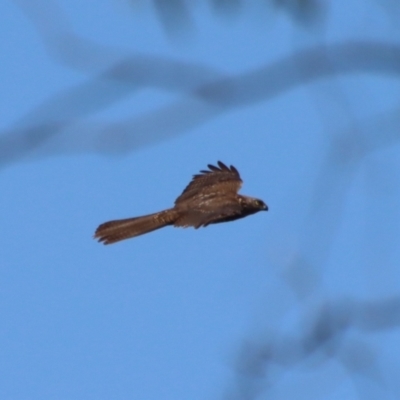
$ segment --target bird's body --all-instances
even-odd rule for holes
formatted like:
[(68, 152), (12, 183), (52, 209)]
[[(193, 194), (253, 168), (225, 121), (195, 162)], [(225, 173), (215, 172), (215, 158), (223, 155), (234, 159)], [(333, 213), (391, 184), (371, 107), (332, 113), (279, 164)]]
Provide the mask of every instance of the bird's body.
[(248, 216), (262, 210), (268, 210), (267, 206), (262, 200), (237, 194), (243, 182), (236, 168), (232, 166), (228, 167), (218, 160), (218, 166), (208, 165), (209, 170), (200, 171), (200, 174), (194, 175), (193, 179), (176, 200), (174, 207), (157, 213), (139, 217), (111, 221), (101, 224), (95, 232), (95, 237), (101, 242), (108, 244), (144, 234), (161, 228), (170, 225), (177, 227), (191, 227), (197, 228), (211, 224), (231, 221)]

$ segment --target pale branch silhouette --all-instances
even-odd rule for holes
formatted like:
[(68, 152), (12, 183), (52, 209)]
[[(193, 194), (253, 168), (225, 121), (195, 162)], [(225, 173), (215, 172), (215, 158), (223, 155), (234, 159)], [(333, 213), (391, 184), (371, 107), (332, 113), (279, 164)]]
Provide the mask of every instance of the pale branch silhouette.
[[(74, 34), (67, 18), (56, 1), (46, 0), (46, 7), (25, 0), (13, 0), (34, 24), (50, 55), (67, 66), (88, 72), (97, 71), (86, 82), (52, 97), (16, 123), (16, 127), (2, 133), (0, 139), (0, 163), (15, 161), (28, 155), (41, 156), (73, 152), (125, 153), (138, 147), (181, 134), (236, 107), (248, 106), (260, 101), (267, 101), (302, 84), (306, 84), (318, 79), (353, 73), (398, 74), (400, 70), (400, 47), (386, 43), (368, 42), (351, 42), (299, 51), (275, 62), (233, 77), (211, 67), (142, 54), (131, 54), (89, 41)], [(87, 122), (84, 118), (147, 87), (184, 94), (185, 98), (157, 110), (112, 124)], [(167, 7), (170, 13), (180, 13), (187, 6), (184, 1), (174, 1)], [(233, 7), (241, 2), (223, 2), (215, 1), (214, 7)], [(312, 1), (302, 5), (299, 0), (296, 7), (315, 8)], [(284, 6), (284, 2), (276, 2), (277, 6)]]
[[(136, 59), (125, 60), (112, 67), (97, 77), (51, 98), (19, 121), (14, 128), (0, 134), (0, 164), (16, 161), (29, 155), (32, 150), (37, 150), (37, 155), (43, 156), (67, 152), (109, 152), (111, 142), (116, 144), (110, 148), (114, 153), (131, 151), (142, 145), (165, 139), (180, 134), (232, 109), (251, 105), (261, 101), (267, 101), (296, 87), (332, 75), (341, 75), (361, 72), (374, 74), (395, 75), (400, 74), (400, 46), (378, 43), (356, 42), (321, 47), (300, 51), (281, 60), (235, 77), (218, 78), (219, 74), (203, 67), (193, 67), (184, 63), (153, 60), (145, 59), (138, 63)], [(148, 114), (140, 115), (129, 120), (111, 124), (87, 123), (83, 118), (112, 104), (136, 90), (151, 86), (166, 90), (176, 90), (185, 95), (184, 99)], [(68, 136), (65, 131), (72, 128), (76, 134)], [(60, 132), (63, 137), (57, 145), (57, 136)], [(180, 75), (174, 74), (175, 66), (179, 67)], [(42, 135), (37, 134), (44, 126), (46, 133)], [(51, 138), (51, 142), (46, 148), (41, 149)], [(182, 82), (179, 76), (187, 77)]]
[[(374, 301), (364, 301), (353, 299), (346, 299), (321, 302), (315, 312), (308, 311), (302, 316), (301, 327), (296, 335), (289, 335), (272, 328), (260, 339), (247, 339), (243, 343), (235, 363), (235, 377), (233, 386), (228, 388), (224, 398), (239, 400), (254, 400), (262, 393), (268, 394), (283, 375), (297, 368), (302, 369), (304, 375), (311, 366), (316, 364), (322, 369), (329, 363), (335, 362), (342, 366), (352, 378), (361, 396), (367, 387), (356, 380), (360, 376), (375, 383), (383, 394), (390, 393), (387, 382), (377, 360), (378, 356), (371, 344), (366, 343), (363, 339), (367, 334), (384, 332), (388, 330), (400, 328), (400, 297), (391, 297), (386, 299)], [(325, 395), (329, 393), (330, 386), (325, 381), (321, 386), (327, 386)]]
[[(195, 30), (195, 24), (191, 14), (195, 12), (195, 2), (188, 0), (172, 0), (168, 2), (160, 0), (151, 0), (160, 22), (167, 36), (173, 39), (179, 38), (179, 34), (188, 34)], [(292, 20), (304, 26), (308, 27), (317, 21), (323, 19), (324, 14), (326, 7), (325, 3), (317, 0), (270, 0), (262, 2), (258, 2), (259, 10), (267, 15), (273, 14), (280, 10), (290, 16)], [(237, 0), (203, 0), (203, 3), (208, 3), (210, 9), (216, 14), (222, 17), (228, 18), (233, 16), (238, 17), (248, 5), (249, 1)]]

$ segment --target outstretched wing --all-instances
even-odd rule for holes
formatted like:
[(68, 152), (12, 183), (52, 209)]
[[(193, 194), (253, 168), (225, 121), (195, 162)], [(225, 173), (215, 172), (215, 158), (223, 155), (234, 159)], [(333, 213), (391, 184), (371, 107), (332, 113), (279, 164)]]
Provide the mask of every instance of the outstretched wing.
[(228, 167), (220, 161), (218, 161), (218, 167), (209, 164), (208, 166), (209, 170), (202, 170), (200, 173), (193, 176), (192, 180), (179, 197), (176, 199), (175, 204), (180, 204), (185, 201), (202, 197), (206, 197), (213, 194), (218, 194), (222, 195), (227, 194), (237, 194), (242, 184), (242, 182), (238, 170), (233, 166)]

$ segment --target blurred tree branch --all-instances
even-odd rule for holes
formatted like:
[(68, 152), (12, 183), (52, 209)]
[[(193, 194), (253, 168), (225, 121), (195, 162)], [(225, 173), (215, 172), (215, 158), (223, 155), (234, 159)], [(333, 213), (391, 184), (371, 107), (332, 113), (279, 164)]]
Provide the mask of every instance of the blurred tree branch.
[[(377, 301), (364, 301), (351, 299), (323, 302), (312, 315), (304, 315), (299, 325), (303, 325), (297, 336), (290, 336), (282, 332), (271, 331), (259, 340), (247, 340), (243, 343), (235, 364), (235, 377), (233, 387), (229, 389), (226, 395), (226, 399), (245, 400), (257, 399), (261, 391), (267, 393), (278, 380), (292, 369), (301, 368), (305, 374), (308, 366), (317, 365), (322, 369), (327, 362), (335, 361), (349, 372), (352, 379), (356, 380), (359, 375), (372, 380), (385, 391), (385, 381), (382, 375), (373, 346), (361, 339), (363, 333), (374, 331), (379, 332), (400, 327), (400, 297), (392, 297)], [(361, 385), (360, 390), (364, 389), (366, 385)], [(277, 366), (284, 367), (278, 370)]]
[[(51, 146), (40, 155), (50, 155), (65, 151), (72, 152), (109, 152), (111, 142), (116, 143), (110, 150), (114, 152), (124, 152), (133, 150), (139, 146), (186, 132), (190, 129), (234, 108), (247, 106), (262, 101), (266, 101), (296, 87), (322, 78), (353, 73), (371, 73), (389, 75), (397, 75), (400, 71), (400, 46), (383, 43), (355, 42), (321, 47), (300, 51), (274, 63), (266, 65), (234, 77), (225, 77), (211, 68), (187, 64), (157, 57), (128, 57), (109, 68), (101, 74), (74, 88), (56, 95), (31, 112), (17, 123), (17, 127), (0, 135), (0, 163), (3, 164), (20, 159), (52, 139)], [(86, 124), (83, 118), (138, 90), (150, 86), (165, 90), (174, 90), (186, 95), (184, 99), (157, 111), (115, 124)], [(65, 135), (57, 146), (56, 138), (58, 134), (73, 125), (82, 125), (80, 135), (71, 135), (70, 143)], [(46, 134), (36, 135), (41, 128), (45, 126)], [(107, 145), (101, 146), (103, 140)], [(188, 95), (192, 100), (188, 101)]]

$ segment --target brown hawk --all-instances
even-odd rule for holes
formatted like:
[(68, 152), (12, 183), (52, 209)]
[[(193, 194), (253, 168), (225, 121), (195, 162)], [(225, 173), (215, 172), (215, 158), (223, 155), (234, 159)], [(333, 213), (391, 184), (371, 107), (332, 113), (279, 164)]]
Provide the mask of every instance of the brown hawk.
[(192, 180), (182, 193), (175, 201), (175, 206), (169, 209), (145, 216), (111, 221), (103, 223), (97, 228), (94, 237), (105, 244), (110, 244), (147, 233), (169, 225), (177, 227), (191, 227), (197, 228), (211, 224), (236, 220), (261, 211), (267, 211), (268, 207), (262, 200), (238, 194), (242, 181), (238, 171), (234, 166), (228, 167), (218, 160), (218, 167), (208, 164), (209, 170), (203, 170), (198, 174), (194, 175)]

